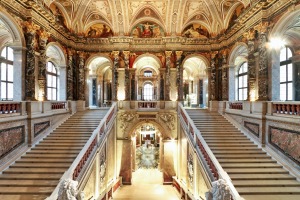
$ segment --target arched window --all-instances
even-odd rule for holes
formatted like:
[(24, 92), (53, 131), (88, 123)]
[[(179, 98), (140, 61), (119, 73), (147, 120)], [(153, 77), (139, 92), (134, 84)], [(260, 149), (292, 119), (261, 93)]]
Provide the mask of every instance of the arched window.
[(151, 83), (147, 83), (144, 85), (144, 89), (143, 98), (145, 100), (153, 100), (153, 85)]
[(280, 55), (280, 100), (286, 101), (287, 100), (293, 100), (293, 72), (292, 61), (288, 58), (290, 58), (293, 56), (291, 51), (290, 48), (286, 47), (282, 49), (281, 48)]
[(47, 78), (47, 99), (50, 100), (57, 100), (57, 77), (58, 79), (57, 71), (54, 64), (51, 62), (47, 62), (47, 68), (46, 72)]
[(14, 61), (13, 54), (13, 49), (9, 47), (6, 47), (2, 50), (0, 60), (1, 65), (0, 72), (0, 86), (1, 100), (13, 100), (13, 59)]
[(247, 62), (244, 62), (239, 68), (237, 75), (237, 100), (241, 101), (242, 100), (247, 100), (248, 88), (248, 66)]

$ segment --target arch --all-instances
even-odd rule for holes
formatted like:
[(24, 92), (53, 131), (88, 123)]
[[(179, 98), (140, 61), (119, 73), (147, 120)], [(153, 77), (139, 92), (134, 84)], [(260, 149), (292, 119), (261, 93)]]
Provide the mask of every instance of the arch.
[(25, 47), (26, 45), (25, 39), (24, 36), (22, 29), (17, 21), (8, 13), (4, 10), (0, 8), (0, 21), (2, 21), (7, 28), (8, 31), (11, 35), (12, 42), (9, 44), (11, 47), (17, 46), (21, 47), (19, 46)]
[(57, 42), (49, 42), (51, 43), (47, 44), (46, 51), (47, 58), (48, 57), (58, 65), (61, 66), (66, 66), (66, 63), (67, 59), (65, 54), (63, 50), (63, 47)]
[[(231, 50), (229, 54), (228, 64), (232, 66), (237, 64), (235, 63), (237, 56), (242, 56), (246, 58), (247, 58), (248, 54), (248, 48), (247, 44), (246, 44), (242, 42), (239, 42), (235, 44)], [(239, 62), (238, 64), (240, 64)]]
[[(162, 67), (162, 63), (160, 59), (156, 56), (152, 54), (146, 53), (141, 55), (136, 58), (134, 63), (133, 64), (133, 68), (136, 68), (137, 70), (136, 74), (139, 74), (143, 67), (147, 65), (149, 67), (150, 65), (154, 69), (157, 74), (159, 74), (159, 70), (158, 69)], [(142, 62), (142, 65), (138, 65), (139, 62)], [(143, 65), (143, 62), (146, 63), (146, 62), (148, 63)]]
[(206, 66), (208, 67), (210, 63), (206, 57), (200, 54), (191, 54), (187, 56), (186, 56), (182, 63), (184, 66), (184, 64), (186, 61), (187, 60), (191, 58), (196, 57), (203, 61)]
[(290, 46), (294, 46), (292, 45), (300, 42), (300, 35), (299, 31), (292, 30), (294, 29), (292, 28), (299, 27), (299, 23), (300, 5), (298, 5), (293, 8), (293, 10), (289, 10), (284, 14), (282, 16), (275, 25), (272, 30), (270, 34), (270, 39), (275, 38), (280, 38), (284, 40), (285, 40), (286, 44)]
[(98, 54), (94, 54), (92, 55), (86, 60), (85, 65), (87, 68), (95, 58), (100, 57), (106, 58), (109, 62), (111, 66), (113, 66), (113, 62), (111, 58), (106, 54), (100, 53), (96, 53)]

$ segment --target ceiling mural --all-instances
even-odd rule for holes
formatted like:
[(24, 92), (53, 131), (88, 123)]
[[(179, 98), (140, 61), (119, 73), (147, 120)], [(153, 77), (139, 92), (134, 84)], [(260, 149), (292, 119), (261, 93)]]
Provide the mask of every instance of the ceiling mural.
[[(211, 37), (218, 35), (229, 26), (231, 26), (234, 21), (250, 3), (250, 0), (183, 0), (179, 1), (171, 0), (149, 0), (145, 1), (137, 0), (117, 0), (113, 1), (105, 0), (44, 0), (45, 4), (48, 5), (57, 18), (57, 21), (70, 30), (75, 33), (88, 35), (88, 31), (92, 24), (107, 24), (109, 29), (116, 35), (131, 35), (135, 37), (145, 38), (160, 37), (167, 35), (182, 35), (184, 29), (187, 32), (186, 27), (191, 24), (201, 24), (206, 27), (204, 31), (209, 32)], [(191, 29), (190, 32), (194, 32), (196, 38), (204, 36), (208, 37), (208, 34), (202, 34), (202, 29), (199, 35)], [(133, 24), (138, 24), (133, 29), (132, 26)], [(151, 21), (157, 23), (149, 23)], [(93, 30), (89, 33), (92, 34)]]
[(131, 35), (132, 37), (141, 38), (158, 38), (164, 36), (164, 32), (162, 28), (158, 25), (152, 22), (147, 22), (149, 21), (141, 23), (140, 23), (133, 27), (132, 32), (131, 30)]
[(109, 27), (105, 24), (96, 24), (92, 25), (85, 33), (86, 38), (87, 37), (94, 38), (100, 38), (100, 37), (102, 38), (109, 37), (113, 36), (113, 33), (110, 27)]
[(186, 27), (182, 33), (183, 38), (184, 37), (191, 38), (209, 38), (209, 33), (207, 29), (203, 26), (200, 24), (195, 24), (197, 23), (189, 25), (187, 28)]

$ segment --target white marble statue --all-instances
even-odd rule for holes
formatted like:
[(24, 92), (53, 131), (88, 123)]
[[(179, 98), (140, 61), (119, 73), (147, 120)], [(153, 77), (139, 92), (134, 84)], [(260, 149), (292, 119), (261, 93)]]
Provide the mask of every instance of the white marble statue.
[(206, 200), (230, 200), (230, 190), (227, 184), (224, 179), (219, 179), (218, 181), (214, 181), (212, 184), (212, 187), (209, 192), (206, 192)]
[(77, 181), (74, 181), (70, 179), (65, 179), (60, 186), (58, 194), (58, 200), (84, 200), (84, 194), (83, 192), (79, 193), (77, 189), (78, 183)]

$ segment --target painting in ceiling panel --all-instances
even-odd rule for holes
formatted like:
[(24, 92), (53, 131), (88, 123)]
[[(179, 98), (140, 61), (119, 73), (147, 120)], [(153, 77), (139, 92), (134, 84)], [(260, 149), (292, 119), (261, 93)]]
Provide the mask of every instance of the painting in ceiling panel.
[(196, 15), (202, 13), (206, 13), (206, 16), (210, 19), (208, 20), (212, 21), (212, 18), (209, 9), (205, 3), (205, 2), (201, 0), (199, 1), (189, 1), (186, 5), (184, 15), (183, 21), (185, 22), (194, 15)]
[(95, 11), (99, 13), (103, 16), (106, 16), (108, 20), (112, 20), (111, 12), (110, 11), (109, 4), (107, 0), (93, 0), (92, 3), (89, 4), (89, 8), (88, 9), (94, 12)]
[(140, 12), (140, 9), (144, 7), (150, 7), (150, 6), (155, 8), (163, 18), (164, 19), (165, 19), (166, 13), (166, 4), (167, 0), (154, 0), (144, 1), (132, 0), (128, 0), (128, 2), (129, 16), (130, 22), (136, 13)]
[(192, 24), (185, 28), (183, 32), (182, 31), (182, 35), (183, 37), (192, 38), (202, 38), (204, 39), (209, 38), (209, 33), (207, 29), (203, 26), (200, 24), (195, 23), (193, 24)]
[(110, 27), (105, 24), (98, 23), (93, 25), (89, 28), (87, 30), (85, 33), (85, 36), (91, 38), (105, 38), (113, 36), (113, 32)]
[(162, 37), (165, 35), (163, 29), (158, 24), (151, 22), (147, 21), (138, 24), (134, 26), (131, 32), (131, 36), (137, 38), (157, 38)]

